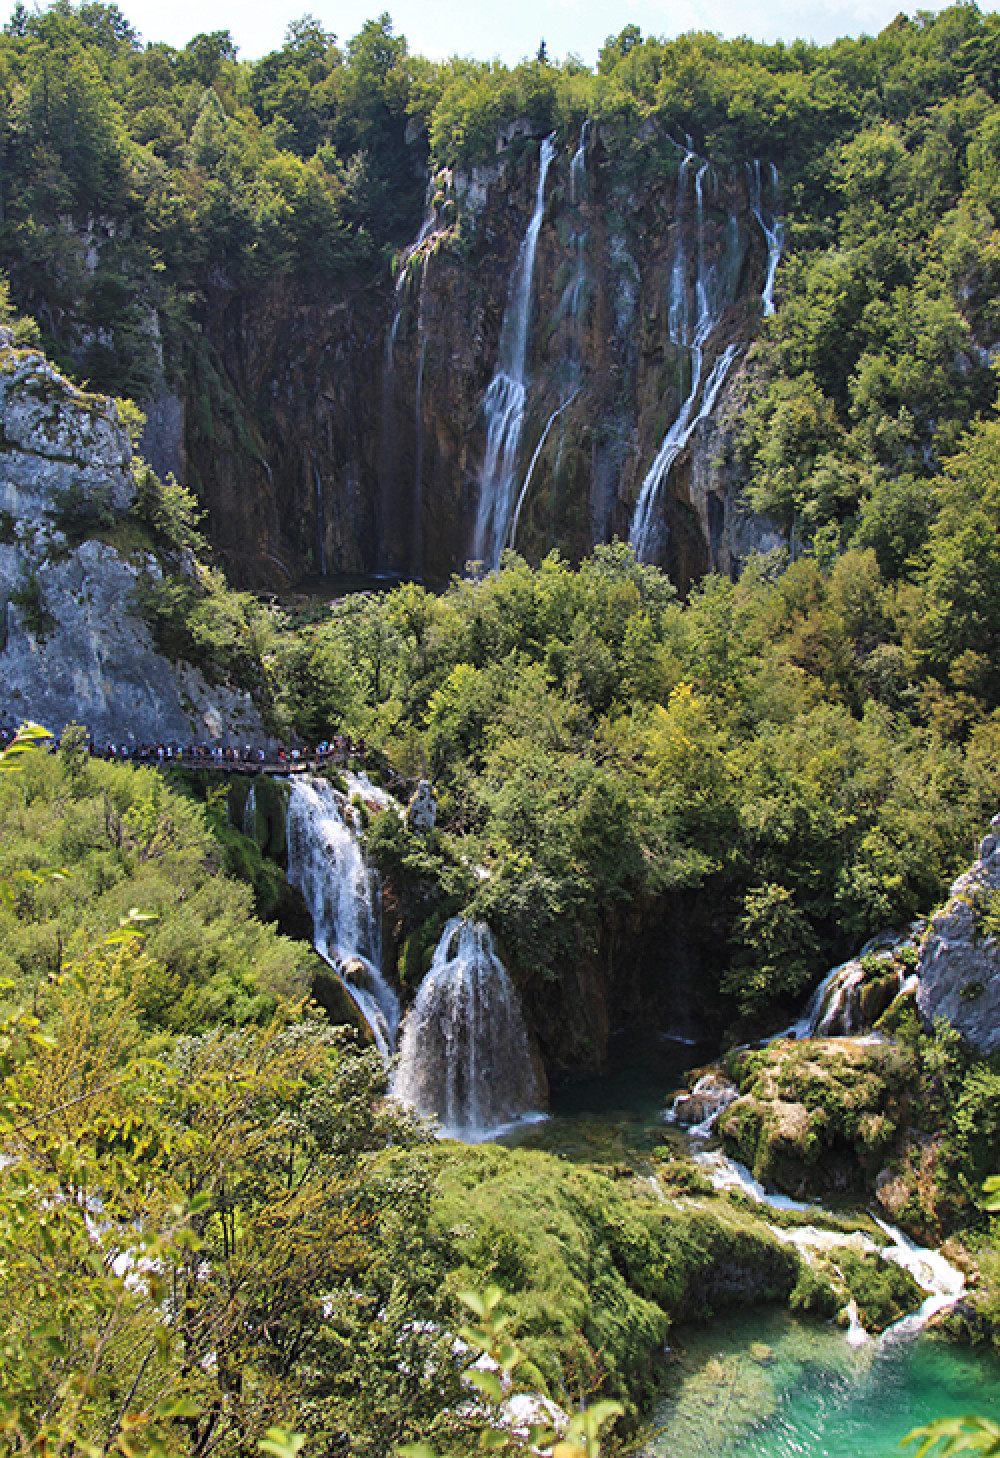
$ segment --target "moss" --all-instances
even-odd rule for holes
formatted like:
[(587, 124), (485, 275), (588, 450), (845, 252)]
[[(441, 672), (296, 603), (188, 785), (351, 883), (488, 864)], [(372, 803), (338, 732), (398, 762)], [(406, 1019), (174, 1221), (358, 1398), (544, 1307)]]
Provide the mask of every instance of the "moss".
[(25, 578), (9, 595), (9, 602), (20, 611), (25, 627), (35, 638), (43, 640), (57, 627), (56, 620), (45, 604), (40, 584), (36, 576), (32, 575)]
[(730, 1152), (752, 1168), (757, 1178), (796, 1191), (803, 1187), (823, 1193), (838, 1189), (861, 1191), (869, 1188), (897, 1136), (909, 1100), (918, 1088), (915, 1059), (903, 1050), (848, 1041), (812, 1039), (801, 1044), (781, 1042), (745, 1059), (741, 1072), (741, 1096), (720, 1119), (720, 1131)]
[(704, 1319), (720, 1308), (788, 1300), (800, 1279), (800, 1261), (793, 1248), (774, 1237), (758, 1214), (700, 1193), (697, 1202), (682, 1198), (668, 1205), (651, 1197), (648, 1182), (636, 1180), (629, 1168), (604, 1172), (538, 1151), (444, 1144), (430, 1155), (434, 1191), (433, 1221), (436, 1237), (450, 1249), (449, 1292), (496, 1281), (507, 1293), (514, 1335), (542, 1380), (556, 1391), (607, 1390), (634, 1406), (654, 1391), (656, 1367), (671, 1320)]
[(918, 1309), (924, 1294), (908, 1271), (873, 1253), (862, 1253), (846, 1248), (837, 1251), (830, 1261), (843, 1280), (850, 1297), (856, 1302), (860, 1321), (867, 1331), (880, 1332), (908, 1313)]

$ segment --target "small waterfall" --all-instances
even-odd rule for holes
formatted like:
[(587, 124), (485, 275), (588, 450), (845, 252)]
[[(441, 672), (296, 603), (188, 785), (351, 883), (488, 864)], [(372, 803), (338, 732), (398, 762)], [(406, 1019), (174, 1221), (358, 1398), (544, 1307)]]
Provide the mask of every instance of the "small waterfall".
[(586, 188), (586, 145), (590, 124), (589, 118), (582, 125), (577, 148), (573, 155), (570, 165), (570, 183), (571, 201), (574, 205), (578, 205), (584, 197)]
[(702, 162), (695, 175), (696, 239), (694, 295), (695, 314), (693, 330), (691, 324), (688, 251), (685, 226), (689, 173), (696, 154), (688, 147), (679, 166), (675, 212), (675, 239), (668, 300), (668, 330), (671, 341), (687, 355), (690, 372), (689, 389), (643, 481), (630, 530), (630, 541), (641, 561), (653, 561), (661, 550), (663, 528), (657, 512), (664, 484), (675, 461), (687, 445), (697, 426), (710, 416), (738, 349), (730, 343), (715, 360), (702, 387), (705, 347), (721, 316), (732, 270), (720, 271), (708, 257), (705, 221), (705, 180), (711, 176), (708, 162)]
[(766, 278), (761, 297), (765, 317), (773, 316), (774, 312), (773, 291), (777, 268), (782, 254), (784, 237), (784, 224), (778, 211), (779, 199), (779, 175), (774, 163), (769, 164), (769, 175), (771, 198), (770, 206), (765, 203), (761, 162), (758, 158), (751, 164), (747, 164), (751, 209), (765, 236), (768, 246), (768, 262)]
[(393, 1095), (421, 1115), (437, 1118), (443, 1133), (472, 1142), (487, 1138), (515, 1119), (536, 1109), (541, 1099), (518, 995), (495, 949), (488, 926), (454, 917), (446, 926), (402, 1030), (400, 1057), (393, 1084)]
[(473, 556), (495, 569), (509, 532), (517, 463), (527, 396), (526, 367), (535, 255), (544, 212), (546, 177), (556, 149), (550, 136), (542, 142), (534, 209), (512, 273), (501, 331), (497, 366), (482, 406), (488, 427), (486, 453), (480, 479), (480, 495), (474, 539)]
[(429, 182), (425, 199), (424, 213), (419, 231), (414, 241), (406, 247), (401, 256), (394, 294), (394, 307), (392, 320), (386, 338), (385, 368), (390, 374), (394, 366), (394, 351), (404, 312), (411, 280), (410, 263), (418, 253), (429, 236), (435, 231), (437, 224), (437, 212), (434, 202), (438, 181), (437, 177), (432, 177)]
[(415, 447), (414, 488), (412, 512), (411, 555), (411, 574), (418, 576), (423, 566), (423, 455), (424, 442), (423, 419), (423, 380), (428, 341), (421, 321), (419, 321), (420, 339), (415, 394)]
[(918, 1246), (901, 1231), (878, 1217), (872, 1217), (893, 1243), (881, 1252), (882, 1258), (893, 1262), (909, 1272), (918, 1286), (926, 1293), (926, 1298), (918, 1310), (888, 1329), (886, 1335), (908, 1335), (921, 1329), (936, 1314), (954, 1304), (962, 1295), (965, 1289), (965, 1275), (951, 1265), (939, 1251)]
[(381, 931), (380, 890), (377, 875), (366, 865), (359, 840), (359, 823), (347, 798), (325, 781), (301, 775), (291, 782), (287, 817), (288, 881), (302, 892), (314, 920), (314, 947), (334, 971), (361, 1012), (384, 1058), (388, 1058), (394, 1049), (399, 1020), (398, 1000), (381, 975)]
[(318, 561), (319, 574), (324, 578), (327, 574), (327, 562), (325, 542), (325, 524), (323, 495), (321, 478), (315, 454), (313, 452), (313, 470), (315, 489), (317, 520)]
[(577, 387), (569, 397), (552, 412), (543, 430), (533, 454), (520, 491), (517, 500), (506, 545), (513, 549), (515, 543), (521, 512), (535, 468), (551, 428), (554, 423), (573, 402), (580, 393), (580, 387)]
[(913, 979), (900, 967), (894, 967), (892, 951), (907, 941), (907, 936), (894, 932), (883, 932), (865, 944), (857, 957), (836, 966), (829, 971), (812, 994), (802, 1016), (796, 1022), (776, 1036), (797, 1038), (849, 1036), (861, 1032), (865, 1021), (862, 1009), (862, 991), (866, 977), (866, 960), (874, 955), (882, 964), (885, 973), (896, 971), (899, 993), (913, 989)]
[(256, 820), (256, 806), (255, 785), (252, 781), (244, 806), (241, 828), (243, 835), (251, 839), (255, 839), (257, 827)]

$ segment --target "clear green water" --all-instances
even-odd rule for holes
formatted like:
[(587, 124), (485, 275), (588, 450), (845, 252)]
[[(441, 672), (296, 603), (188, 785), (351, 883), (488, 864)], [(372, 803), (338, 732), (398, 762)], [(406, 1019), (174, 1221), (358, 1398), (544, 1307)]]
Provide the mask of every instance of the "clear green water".
[[(675, 1329), (671, 1334), (672, 1351), (652, 1435), (643, 1446), (643, 1458), (907, 1458), (915, 1448), (899, 1449), (901, 1438), (936, 1417), (974, 1412), (1000, 1419), (1000, 1361), (990, 1353), (977, 1353), (926, 1336), (892, 1337), (856, 1349), (849, 1346), (843, 1330), (823, 1323), (792, 1319), (786, 1312), (761, 1310), (720, 1315), (706, 1328)], [(663, 1140), (685, 1140), (676, 1127), (663, 1124), (663, 1112), (683, 1082), (686, 1070), (705, 1061), (707, 1051), (661, 1038), (616, 1039), (609, 1069), (603, 1075), (553, 1089), (548, 1122), (514, 1132), (507, 1141), (555, 1150), (569, 1159), (641, 1162), (644, 1152)]]
[(548, 1122), (513, 1132), (505, 1142), (552, 1150), (572, 1159), (604, 1161), (639, 1153), (670, 1138), (683, 1139), (676, 1127), (663, 1122), (674, 1096), (686, 1086), (685, 1072), (705, 1062), (712, 1050), (654, 1034), (644, 1037), (620, 1034), (610, 1041), (608, 1070), (599, 1075), (552, 1086)]
[(717, 1320), (709, 1327), (674, 1333), (675, 1353), (668, 1372), (665, 1395), (656, 1412), (654, 1433), (643, 1451), (651, 1458), (891, 1458), (899, 1458), (901, 1439), (914, 1428), (940, 1416), (977, 1412), (995, 1418), (1000, 1414), (1000, 1362), (989, 1353), (980, 1354), (926, 1337), (889, 1339), (852, 1350), (840, 1329), (791, 1319), (787, 1314), (759, 1312)]

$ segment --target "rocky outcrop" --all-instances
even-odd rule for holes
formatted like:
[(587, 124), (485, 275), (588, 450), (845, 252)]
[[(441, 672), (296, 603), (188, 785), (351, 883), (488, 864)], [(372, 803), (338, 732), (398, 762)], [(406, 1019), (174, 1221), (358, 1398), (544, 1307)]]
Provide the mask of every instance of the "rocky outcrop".
[(704, 1127), (706, 1133), (718, 1115), (736, 1099), (739, 1091), (736, 1085), (716, 1071), (712, 1071), (699, 1078), (690, 1092), (678, 1095), (674, 1100), (667, 1120), (688, 1128)]
[(1000, 947), (995, 936), (986, 933), (982, 918), (1000, 891), (1000, 814), (993, 819), (993, 831), (981, 841), (977, 862), (954, 883), (948, 903), (932, 918), (920, 952), (917, 1006), (927, 1026), (940, 1018), (946, 1019), (980, 1053), (987, 1056), (1000, 1048)]
[(433, 830), (436, 822), (436, 802), (431, 785), (427, 780), (420, 780), (414, 793), (408, 803), (406, 813), (406, 822), (409, 829), (421, 832), (429, 832)]
[(193, 666), (173, 664), (155, 649), (148, 628), (132, 606), (139, 578), (161, 572), (153, 554), (139, 550), (126, 553), (112, 545), (135, 493), (130, 442), (111, 401), (77, 390), (38, 353), (14, 349), (0, 336), (0, 709), (8, 723), (30, 718), (58, 731), (69, 721), (85, 723), (98, 742), (258, 742), (267, 737), (249, 697), (208, 683)]

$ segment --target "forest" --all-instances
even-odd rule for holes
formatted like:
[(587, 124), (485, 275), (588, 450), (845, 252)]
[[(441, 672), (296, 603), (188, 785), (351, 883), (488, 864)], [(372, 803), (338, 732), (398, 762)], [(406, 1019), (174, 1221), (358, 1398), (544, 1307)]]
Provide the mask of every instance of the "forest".
[[(134, 608), (164, 655), (248, 696), (273, 740), (311, 746), (341, 733), (367, 745), (367, 768), (405, 800), (423, 779), (434, 786), (435, 827), (359, 805), (365, 855), (385, 886), (386, 976), (412, 1002), (452, 916), (487, 923), (519, 994), (538, 1058), (554, 1083), (605, 1067), (609, 1022), (666, 1027), (679, 1008), (740, 1095), (723, 1144), (763, 1181), (826, 1198), (823, 1163), (852, 1166), (837, 1200), (871, 1205), (884, 1171), (905, 1189), (899, 1219), (912, 1237), (947, 1244), (971, 1291), (937, 1332), (978, 1350), (1000, 1346), (996, 1165), (1000, 1066), (896, 999), (870, 1048), (811, 1051), (762, 1041), (790, 1024), (827, 971), (885, 928), (906, 929), (941, 905), (1000, 805), (1000, 424), (996, 415), (1000, 265), (1000, 17), (963, 3), (828, 46), (645, 36), (630, 24), (585, 63), (431, 61), (412, 53), (386, 13), (345, 39), (305, 14), (270, 56), (241, 60), (228, 31), (195, 36), (182, 50), (142, 40), (115, 4), (58, 0), (43, 10), (17, 5), (0, 41), (0, 370), (38, 350), (85, 390), (112, 396), (135, 445), (162, 390), (184, 391), (189, 445), (209, 450), (238, 415), (214, 325), (283, 283), (357, 304), (395, 298), (428, 193), (456, 268), (472, 246), (447, 178), (492, 166), (502, 129), (525, 165), (548, 133), (567, 148), (587, 121), (628, 188), (683, 176), (678, 137), (723, 168), (755, 157), (780, 169), (784, 245), (772, 316), (763, 311), (727, 407), (725, 453), (747, 515), (767, 523), (776, 544), (682, 585), (616, 537), (578, 555), (536, 542), (432, 586), (407, 580), (341, 595), (239, 591), (228, 581), (196, 470), (184, 485), (135, 456), (128, 512), (84, 496), (61, 503), (59, 551), (94, 540), (138, 564)], [(868, 1253), (805, 1259), (788, 1232), (853, 1230), (843, 1209), (773, 1210), (717, 1189), (674, 1137), (640, 1148), (619, 1130), (567, 1148), (446, 1141), (389, 1096), (391, 1075), (308, 938), (275, 811), (212, 774), (137, 768), (90, 754), (86, 725), (27, 730), (0, 760), (0, 1452), (36, 1455), (423, 1455), (526, 1448), (551, 1421), (542, 1397), (576, 1417), (557, 1458), (630, 1448), (649, 1422), (671, 1334), (736, 1306), (783, 1308), (812, 1323), (853, 1316), (878, 1333), (920, 1304), (908, 1273)], [(12, 600), (43, 649), (49, 625), (37, 581)], [(1000, 891), (976, 903), (977, 935), (990, 947), (1000, 925)], [(511, 1399), (526, 1393), (538, 1430), (513, 1430)], [(808, 1108), (810, 1130), (793, 1138), (780, 1124), (785, 1108)], [(973, 1429), (929, 1432), (950, 1453)], [(19, 540), (4, 510), (0, 549)], [(987, 1424), (978, 1451), (999, 1451)]]

